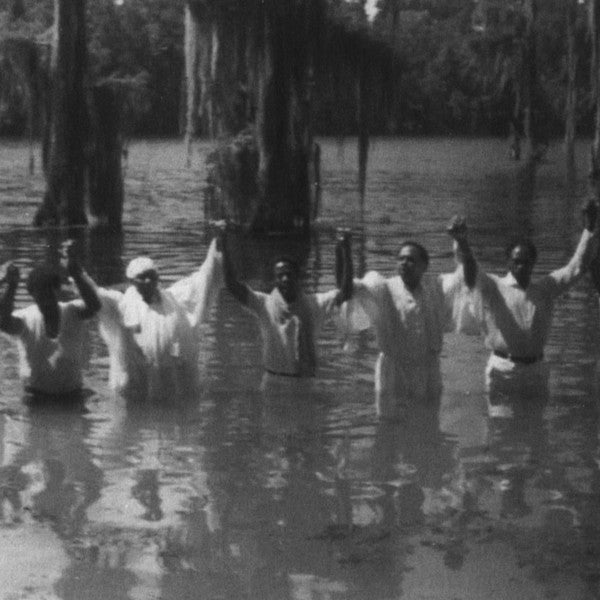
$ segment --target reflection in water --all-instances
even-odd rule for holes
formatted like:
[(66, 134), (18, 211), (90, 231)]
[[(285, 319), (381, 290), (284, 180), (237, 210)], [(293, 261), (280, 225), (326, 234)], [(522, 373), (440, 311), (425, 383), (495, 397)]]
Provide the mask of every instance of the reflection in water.
[[(125, 598), (323, 599), (458, 598), (548, 597), (583, 600), (597, 596), (600, 564), (597, 388), (594, 375), (598, 344), (598, 302), (584, 280), (558, 302), (547, 354), (550, 374), (545, 410), (511, 419), (487, 418), (482, 371), (487, 355), (480, 342), (450, 339), (441, 358), (444, 383), (439, 420), (432, 412), (413, 412), (400, 423), (377, 423), (373, 409), (373, 372), (377, 348), (370, 332), (353, 339), (352, 352), (344, 353), (335, 327), (327, 326), (320, 341), (321, 375), (311, 389), (261, 391), (260, 333), (255, 322), (223, 291), (210, 317), (201, 350), (202, 390), (185, 403), (132, 403), (111, 395), (107, 388), (108, 360), (95, 332), (88, 386), (96, 392), (78, 409), (23, 405), (12, 346), (0, 337), (3, 391), (0, 395), (0, 543), (12, 549), (0, 565), (0, 580), (9, 579), (14, 597), (86, 599)], [(573, 204), (565, 202), (564, 181), (555, 163), (538, 165), (534, 195), (518, 195), (513, 165), (504, 163), (505, 144), (487, 140), (374, 141), (363, 220), (350, 204), (355, 160), (350, 147), (340, 156), (334, 144), (323, 143), (325, 204), (317, 236), (297, 250), (304, 260), (307, 289), (320, 292), (334, 286), (334, 228), (352, 226), (358, 276), (368, 267), (390, 276), (399, 238), (412, 237), (431, 249), (433, 274), (452, 270), (445, 225), (453, 213), (467, 214), (476, 251), (487, 271), (501, 270), (505, 241), (522, 228), (530, 231), (540, 250), (540, 272), (564, 263), (579, 225)], [(198, 230), (197, 195), (203, 167), (179, 172), (162, 145), (142, 144), (130, 150), (125, 238), (91, 232), (85, 236), (86, 266), (100, 283), (120, 285), (123, 265), (139, 253), (155, 256), (167, 284), (194, 269), (204, 257), (212, 233)], [(7, 203), (1, 237), (5, 259), (13, 258), (25, 273), (64, 238), (63, 232), (44, 236), (23, 226), (21, 211)], [(288, 245), (286, 240), (258, 245), (243, 239), (233, 260), (258, 289), (270, 287), (269, 258)]]

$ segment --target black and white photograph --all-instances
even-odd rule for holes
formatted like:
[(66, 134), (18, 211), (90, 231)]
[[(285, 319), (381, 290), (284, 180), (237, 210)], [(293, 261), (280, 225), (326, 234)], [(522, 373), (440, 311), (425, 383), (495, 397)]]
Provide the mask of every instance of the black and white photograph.
[(0, 0), (0, 600), (600, 600), (600, 0)]

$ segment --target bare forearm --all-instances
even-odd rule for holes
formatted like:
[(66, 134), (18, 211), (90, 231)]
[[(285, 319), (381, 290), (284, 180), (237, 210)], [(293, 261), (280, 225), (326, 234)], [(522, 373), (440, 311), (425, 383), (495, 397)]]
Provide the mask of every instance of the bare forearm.
[(229, 252), (228, 245), (224, 236), (220, 241), (220, 247), (223, 257), (223, 269), (225, 284), (226, 287), (235, 298), (243, 304), (248, 304), (248, 290), (247, 286), (240, 282), (237, 278), (234, 271)]
[(351, 253), (351, 248), (348, 240), (339, 241), (336, 247), (336, 281), (339, 291), (337, 303), (340, 304), (348, 300), (352, 297), (353, 289), (353, 265)]
[(97, 314), (101, 307), (101, 303), (97, 293), (97, 287), (95, 283), (83, 269), (80, 268), (70, 273), (77, 287), (81, 297), (85, 305), (85, 308), (81, 316), (84, 318), (89, 318)]
[(456, 260), (463, 265), (463, 271), (465, 284), (470, 288), (473, 288), (475, 284), (477, 275), (477, 263), (467, 239), (455, 239), (454, 249)]

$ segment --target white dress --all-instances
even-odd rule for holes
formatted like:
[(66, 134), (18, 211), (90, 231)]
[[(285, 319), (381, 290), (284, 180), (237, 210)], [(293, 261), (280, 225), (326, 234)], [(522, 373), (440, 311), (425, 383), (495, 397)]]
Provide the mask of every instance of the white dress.
[(99, 331), (108, 348), (110, 365), (109, 382), (112, 387), (128, 395), (159, 397), (188, 393), (196, 389), (198, 376), (198, 358), (201, 339), (201, 326), (204, 322), (222, 284), (222, 256), (216, 249), (216, 241), (212, 241), (206, 259), (198, 271), (165, 289), (159, 289), (159, 300), (150, 304), (146, 303), (132, 285), (124, 293), (114, 290), (99, 288), (98, 292), (102, 305), (99, 315)]

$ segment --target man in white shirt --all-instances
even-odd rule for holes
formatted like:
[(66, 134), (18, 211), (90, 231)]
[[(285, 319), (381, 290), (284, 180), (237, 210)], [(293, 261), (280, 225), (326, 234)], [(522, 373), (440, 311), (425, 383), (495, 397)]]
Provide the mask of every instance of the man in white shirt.
[(550, 329), (555, 300), (574, 283), (585, 270), (594, 244), (597, 210), (595, 202), (589, 202), (584, 210), (585, 226), (574, 254), (566, 265), (535, 281), (531, 279), (537, 256), (536, 248), (530, 240), (516, 240), (507, 247), (508, 273), (503, 277), (487, 274), (478, 270), (472, 298), (472, 309), (481, 326), (487, 347), (491, 352), (486, 369), (486, 385), (488, 392), (489, 416), (514, 417), (518, 411), (529, 412), (535, 409), (542, 409), (547, 399), (547, 367), (543, 360), (543, 353)]
[(102, 308), (99, 314), (99, 331), (108, 348), (110, 364), (110, 386), (128, 396), (156, 399), (187, 395), (196, 391), (198, 383), (198, 360), (201, 341), (201, 327), (222, 284), (221, 252), (217, 249), (217, 241), (213, 239), (203, 265), (194, 273), (167, 288), (160, 287), (158, 269), (150, 257), (139, 257), (131, 261), (126, 270), (126, 275), (131, 284), (124, 293), (116, 290), (98, 288), (98, 294), (102, 302)]
[(8, 286), (0, 302), (0, 330), (16, 338), (19, 354), (19, 372), (26, 391), (37, 397), (54, 396), (66, 397), (78, 393), (82, 387), (82, 371), (89, 357), (86, 321), (98, 312), (100, 305), (93, 283), (74, 256), (74, 252), (70, 249), (67, 260), (67, 271), (77, 286), (81, 299), (60, 302), (61, 277), (59, 269), (50, 265), (43, 265), (33, 268), (27, 279), (27, 288), (35, 303), (23, 309), (14, 310), (14, 300), (20, 277), (19, 269), (11, 264), (7, 266), (5, 279)]
[(301, 288), (299, 263), (289, 257), (281, 257), (275, 260), (273, 268), (274, 288), (269, 294), (254, 290), (237, 279), (232, 266), (223, 230), (222, 236), (223, 260), (226, 287), (240, 303), (258, 318), (263, 343), (262, 350), (265, 375), (262, 388), (272, 387), (273, 383), (297, 380), (305, 380), (316, 375), (317, 359), (315, 340), (326, 318), (332, 314), (333, 309), (348, 298), (352, 280), (352, 266), (348, 234), (343, 234), (338, 238), (336, 255), (342, 261), (337, 270), (339, 274), (338, 288), (322, 293), (304, 293)]
[(436, 276), (426, 274), (429, 264), (429, 255), (422, 245), (413, 241), (406, 241), (400, 247), (398, 257), (398, 275), (387, 278), (373, 271), (354, 281), (352, 300), (344, 307), (351, 329), (358, 330), (373, 327), (380, 353), (375, 366), (375, 404), (377, 415), (382, 419), (397, 420), (408, 405), (430, 406), (434, 412), (438, 410), (442, 386), (440, 370), (440, 359), (444, 332), (451, 330), (453, 325), (463, 332), (468, 329), (468, 294), (463, 282), (473, 285), (475, 275), (474, 264), (466, 238), (466, 222), (455, 216), (447, 230), (454, 240), (455, 256), (459, 265), (454, 273)]

